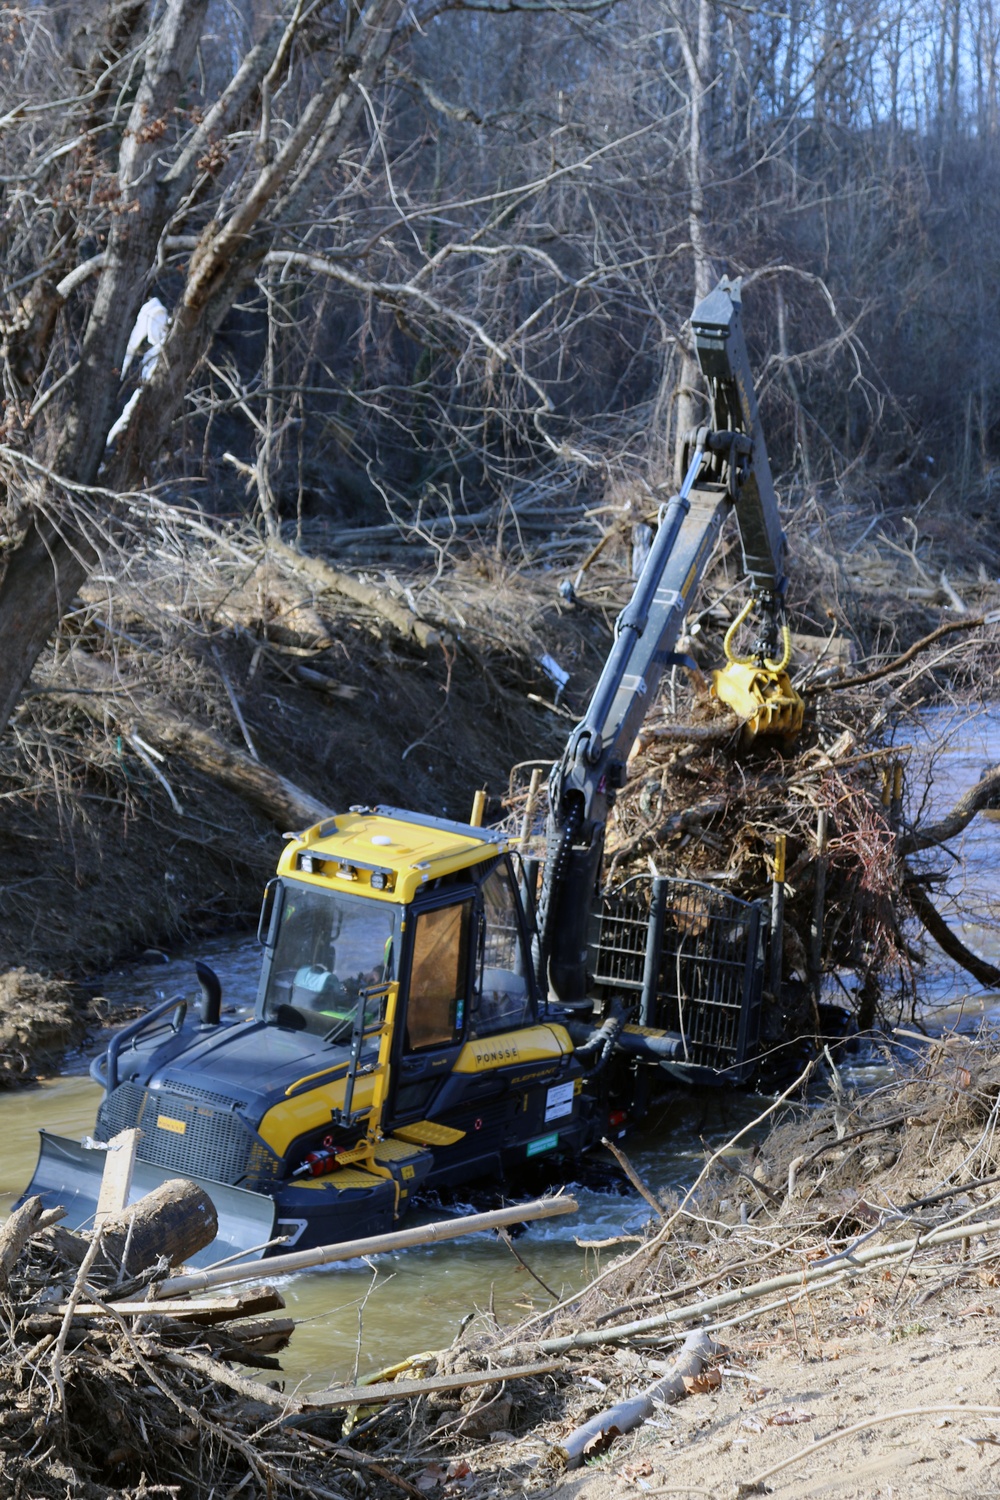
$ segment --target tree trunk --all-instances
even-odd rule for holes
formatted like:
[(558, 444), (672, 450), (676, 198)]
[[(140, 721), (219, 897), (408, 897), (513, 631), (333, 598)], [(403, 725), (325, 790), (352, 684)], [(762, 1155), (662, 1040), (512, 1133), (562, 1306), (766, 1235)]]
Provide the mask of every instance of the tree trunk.
[[(709, 294), (713, 282), (712, 265), (708, 249), (705, 222), (708, 168), (707, 131), (707, 105), (712, 56), (712, 14), (710, 0), (697, 0), (696, 36), (693, 43), (681, 21), (679, 35), (689, 84), (690, 118), (688, 149), (688, 224), (692, 253), (696, 304)], [(699, 408), (699, 367), (689, 340), (684, 347), (676, 406), (676, 431), (679, 439), (696, 426)], [(678, 486), (684, 477), (678, 466), (674, 478)], [(680, 442), (675, 445), (680, 466)]]
[(940, 914), (921, 885), (914, 881), (908, 881), (906, 887), (906, 892), (915, 913), (928, 933), (942, 950), (985, 988), (996, 989), (1000, 986), (1000, 969), (975, 955), (959, 938)]
[(38, 658), (93, 564), (94, 553), (79, 533), (67, 525), (57, 529), (45, 518), (37, 514), (23, 539), (7, 554), (7, 565), (0, 582), (0, 640), (4, 642), (3, 663), (0, 673), (0, 733), (7, 724)]

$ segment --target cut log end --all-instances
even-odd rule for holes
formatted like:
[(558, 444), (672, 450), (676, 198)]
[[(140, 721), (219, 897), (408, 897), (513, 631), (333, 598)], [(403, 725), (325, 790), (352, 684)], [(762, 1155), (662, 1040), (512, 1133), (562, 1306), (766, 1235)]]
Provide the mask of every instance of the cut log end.
[(103, 1227), (103, 1247), (105, 1255), (127, 1275), (136, 1275), (154, 1265), (163, 1256), (172, 1267), (180, 1265), (214, 1241), (218, 1231), (218, 1218), (214, 1204), (205, 1190), (193, 1182), (178, 1178), (169, 1180), (107, 1222)]

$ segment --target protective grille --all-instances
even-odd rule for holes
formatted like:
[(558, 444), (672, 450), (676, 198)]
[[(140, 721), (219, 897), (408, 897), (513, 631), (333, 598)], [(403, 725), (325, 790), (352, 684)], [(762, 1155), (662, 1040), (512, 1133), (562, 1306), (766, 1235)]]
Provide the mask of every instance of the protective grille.
[(210, 1091), (182, 1080), (169, 1079), (167, 1085), (170, 1094), (182, 1096), (215, 1106), (222, 1109), (236, 1110), (245, 1107), (246, 1100), (226, 1094)]
[[(99, 1110), (95, 1134), (98, 1140), (107, 1140), (123, 1129), (138, 1126), (143, 1131), (138, 1154), (141, 1159), (183, 1176), (205, 1177), (228, 1184), (263, 1190), (279, 1176), (281, 1162), (230, 1107), (220, 1110), (196, 1099), (188, 1099), (172, 1089), (147, 1090), (133, 1082), (126, 1082), (105, 1099)], [(163, 1126), (156, 1122), (162, 1118), (171, 1122)]]
[[(766, 931), (759, 903), (746, 903), (717, 888), (692, 881), (670, 880), (655, 883), (641, 876), (602, 896), (597, 912), (591, 951), (592, 978), (600, 994), (640, 998), (642, 1023), (681, 1034), (684, 1060), (693, 1068), (725, 1072), (728, 1079), (739, 1082), (751, 1073), (759, 1031)], [(647, 948), (659, 935), (659, 951), (646, 966)], [(654, 889), (658, 891), (663, 912), (654, 910)]]

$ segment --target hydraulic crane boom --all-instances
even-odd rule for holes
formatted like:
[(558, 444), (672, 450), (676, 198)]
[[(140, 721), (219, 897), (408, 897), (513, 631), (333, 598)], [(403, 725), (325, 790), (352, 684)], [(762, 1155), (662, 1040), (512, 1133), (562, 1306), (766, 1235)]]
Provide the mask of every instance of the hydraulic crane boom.
[(685, 438), (685, 477), (678, 493), (660, 508), (658, 531), (631, 599), (616, 623), (614, 643), (585, 715), (574, 730), (551, 777), (546, 862), (538, 909), (539, 929), (537, 955), (540, 982), (565, 1005), (587, 1004), (587, 942), (589, 917), (598, 886), (608, 812), (623, 781), (629, 749), (655, 697), (664, 669), (685, 659), (675, 656), (675, 647), (707, 561), (729, 512), (735, 508), (745, 567), (763, 627), (753, 653), (761, 668), (782, 669), (774, 661), (783, 622), (785, 544), (741, 326), (740, 285), (725, 278), (696, 308), (691, 319), (699, 362), (709, 388), (714, 425)]

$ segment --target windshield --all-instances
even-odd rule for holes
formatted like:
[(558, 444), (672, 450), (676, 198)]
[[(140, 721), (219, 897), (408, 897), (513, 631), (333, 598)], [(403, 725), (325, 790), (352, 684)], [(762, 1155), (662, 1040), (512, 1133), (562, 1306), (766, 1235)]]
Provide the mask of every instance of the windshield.
[[(382, 987), (393, 977), (397, 909), (394, 905), (286, 881), (279, 928), (264, 998), (263, 1018), (296, 1029), (305, 1029), (334, 1042), (349, 1041), (361, 993)], [(381, 998), (375, 995), (369, 1003), (366, 1021), (374, 1023)]]

